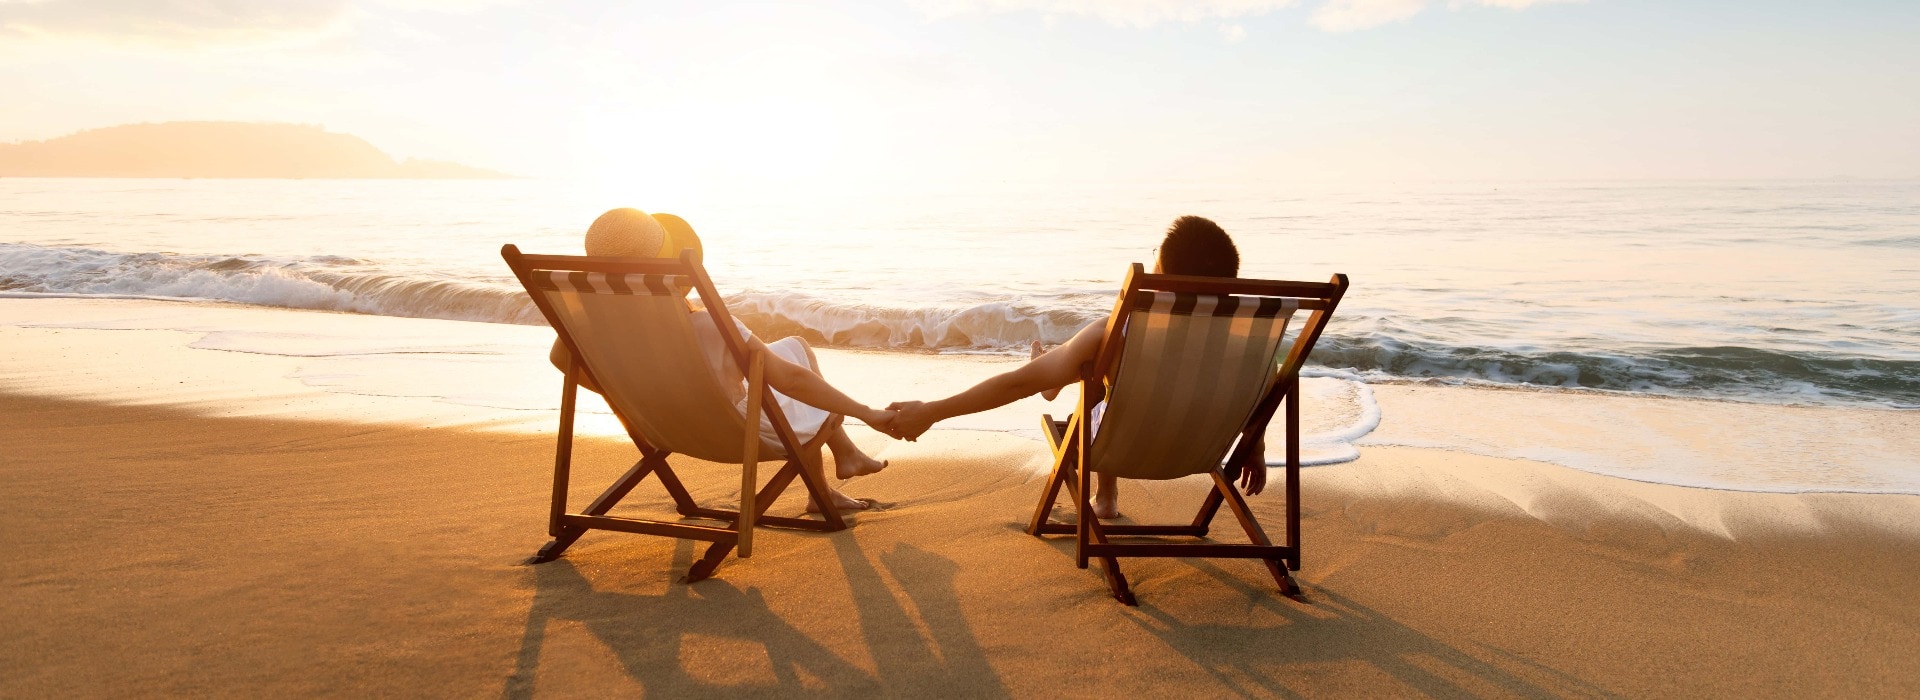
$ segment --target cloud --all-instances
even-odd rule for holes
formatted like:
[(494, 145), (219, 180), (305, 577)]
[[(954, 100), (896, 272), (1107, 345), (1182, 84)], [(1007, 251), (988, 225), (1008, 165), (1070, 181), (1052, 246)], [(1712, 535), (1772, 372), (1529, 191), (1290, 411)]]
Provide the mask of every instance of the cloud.
[[(1315, 27), (1330, 32), (1344, 32), (1365, 29), (1408, 19), (1421, 12), (1431, 0), (1329, 0), (1314, 10), (1309, 22)], [(1448, 7), (1453, 10), (1469, 7), (1495, 7), (1516, 11), (1543, 4), (1581, 2), (1585, 0), (1449, 0)]]
[(1585, 0), (1451, 0), (1449, 4), (1450, 8), (1457, 9), (1461, 7), (1475, 5), (1487, 7), (1497, 7), (1512, 10), (1521, 10), (1535, 5), (1556, 3), (1583, 2)]
[[(1062, 16), (1092, 17), (1115, 25), (1145, 28), (1167, 22), (1196, 23), (1206, 21), (1237, 20), (1265, 15), (1295, 5), (1298, 0), (906, 0), (933, 21), (970, 14), (1036, 13), (1050, 27)], [(1436, 0), (1327, 0), (1315, 9), (1308, 21), (1313, 26), (1327, 32), (1348, 32), (1405, 20), (1417, 15)], [(1542, 4), (1581, 2), (1586, 0), (1447, 0), (1447, 7), (1456, 10), (1467, 7), (1496, 7), (1515, 11)], [(1238, 22), (1226, 21), (1218, 25), (1223, 38), (1230, 42), (1243, 41), (1247, 33)]]
[(1330, 32), (1342, 32), (1358, 30), (1407, 19), (1419, 13), (1427, 4), (1429, 0), (1330, 0), (1314, 11), (1309, 21), (1316, 28)]
[(1143, 28), (1170, 21), (1190, 23), (1212, 20), (1226, 20), (1257, 16), (1293, 5), (1296, 0), (908, 0), (910, 4), (933, 20), (969, 14), (999, 14), (1021, 12), (1037, 12), (1049, 19), (1063, 15), (1092, 17), (1117, 25)]
[(242, 42), (283, 35), (324, 33), (345, 21), (354, 4), (349, 0), (282, 0), (274, 2), (214, 2), (187, 0), (43, 0), (0, 3), (0, 29), (7, 33), (68, 38), (131, 39), (164, 42)]
[(0, 0), (0, 36), (10, 35), (49, 38), (124, 41), (170, 45), (204, 45), (246, 44), (335, 33), (375, 10), (466, 12), (506, 3), (512, 0), (221, 0)]

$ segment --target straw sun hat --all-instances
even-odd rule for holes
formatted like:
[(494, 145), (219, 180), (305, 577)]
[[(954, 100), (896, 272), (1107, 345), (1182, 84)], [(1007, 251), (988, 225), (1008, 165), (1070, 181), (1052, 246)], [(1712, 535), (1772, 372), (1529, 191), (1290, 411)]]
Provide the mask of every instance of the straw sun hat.
[(612, 257), (678, 258), (682, 249), (693, 249), (696, 261), (701, 258), (702, 250), (698, 236), (685, 220), (670, 214), (649, 214), (634, 208), (618, 208), (605, 212), (591, 224), (585, 236), (584, 246), (587, 256)]

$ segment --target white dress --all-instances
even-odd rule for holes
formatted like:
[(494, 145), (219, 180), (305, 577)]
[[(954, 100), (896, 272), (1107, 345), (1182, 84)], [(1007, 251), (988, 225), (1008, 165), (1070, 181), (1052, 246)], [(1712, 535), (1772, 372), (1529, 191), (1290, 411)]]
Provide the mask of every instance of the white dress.
[[(717, 328), (705, 310), (692, 312), (689, 319), (710, 368), (721, 382), (733, 381), (738, 388), (733, 393), (739, 396), (736, 407), (744, 417), (747, 406), (745, 379), (735, 368)], [(800, 443), (811, 441), (830, 417), (829, 412), (798, 401), (775, 390), (773, 395)], [(788, 337), (766, 344), (769, 352), (795, 364), (817, 371), (810, 362), (805, 341), (796, 337)], [(779, 441), (770, 417), (763, 412), (760, 423), (760, 433), (764, 442), (777, 445)], [(734, 323), (742, 338), (750, 340), (756, 337), (737, 318)]]

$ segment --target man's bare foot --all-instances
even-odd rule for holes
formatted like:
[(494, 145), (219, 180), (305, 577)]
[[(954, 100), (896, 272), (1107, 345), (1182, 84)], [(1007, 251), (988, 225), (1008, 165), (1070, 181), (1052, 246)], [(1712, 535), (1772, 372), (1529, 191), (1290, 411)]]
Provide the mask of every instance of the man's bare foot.
[(1117, 494), (1110, 491), (1100, 491), (1094, 496), (1093, 511), (1097, 518), (1104, 519), (1113, 519), (1121, 516), (1117, 508)]
[(836, 476), (841, 480), (845, 480), (860, 476), (868, 475), (879, 472), (888, 466), (889, 462), (884, 460), (878, 460), (864, 454), (859, 454), (851, 459), (841, 459), (836, 456)]
[[(836, 489), (830, 489), (829, 498), (837, 510), (842, 512), (864, 510), (870, 507), (869, 502), (847, 496)], [(810, 498), (805, 512), (812, 513), (820, 512), (815, 504)]]
[[(1033, 340), (1030, 345), (1030, 361), (1038, 358), (1045, 353), (1043, 343), (1038, 340)], [(1062, 387), (1054, 387), (1054, 388), (1043, 390), (1040, 394), (1043, 400), (1052, 401), (1059, 395)]]

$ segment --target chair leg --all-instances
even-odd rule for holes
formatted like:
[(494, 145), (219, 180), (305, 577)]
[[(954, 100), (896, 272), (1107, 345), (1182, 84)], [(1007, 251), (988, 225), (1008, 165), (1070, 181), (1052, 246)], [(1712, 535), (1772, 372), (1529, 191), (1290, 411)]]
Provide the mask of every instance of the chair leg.
[(684, 485), (670, 469), (663, 469), (659, 471), (660, 481), (674, 502), (676, 511), (681, 515), (691, 517), (696, 515), (699, 508)]
[(709, 578), (732, 550), (735, 545), (730, 542), (716, 542), (709, 547), (701, 559), (693, 564), (682, 581), (689, 584)]
[(585, 529), (570, 529), (544, 545), (525, 563), (532, 564), (538, 564), (553, 561), (563, 554), (566, 549), (584, 533)]
[[(1271, 545), (1271, 541), (1252, 514), (1248, 505), (1236, 488), (1220, 471), (1216, 470), (1213, 474), (1216, 487), (1215, 492), (1232, 510), (1250, 541), (1259, 545)], [(1267, 559), (1262, 561), (1275, 579), (1281, 593), (1289, 597), (1304, 600), (1301, 590), (1288, 573), (1285, 559)]]
[[(1301, 553), (1300, 532), (1301, 525), (1299, 417), (1300, 413), (1299, 378), (1295, 376), (1289, 380), (1285, 402), (1284, 425), (1286, 433), (1285, 456), (1286, 540), (1293, 553), (1287, 560), (1290, 570), (1299, 570)], [(1321, 318), (1320, 312), (1315, 312), (1314, 319)]]
[(1303, 602), (1307, 602), (1303, 591), (1288, 573), (1284, 560), (1263, 560), (1263, 562), (1275, 580), (1282, 595)]
[(1201, 528), (1197, 536), (1203, 538), (1207, 535), (1211, 523), (1224, 499), (1217, 490), (1209, 492), (1191, 524), (1194, 527)]
[(764, 515), (788, 485), (797, 477), (801, 475), (804, 468), (797, 461), (789, 460), (782, 465), (756, 495), (754, 505), (757, 510), (756, 516)]
[(1076, 567), (1083, 569), (1088, 568), (1087, 546), (1089, 542), (1090, 532), (1096, 519), (1093, 514), (1092, 497), (1089, 470), (1082, 466), (1075, 469), (1075, 480), (1074, 495), (1076, 507)]
[[(822, 445), (814, 444), (801, 450), (790, 458), (790, 463), (798, 467), (798, 475), (807, 491), (809, 497), (825, 520), (837, 531), (846, 528), (845, 521), (829, 497), (830, 488), (816, 476), (812, 467), (823, 464)], [(805, 463), (801, 460), (812, 460)]]
[[(603, 515), (621, 500), (650, 473), (659, 470), (664, 482), (672, 472), (666, 464), (666, 452), (657, 452), (642, 458), (625, 474), (594, 500), (582, 514), (589, 515)], [(544, 563), (557, 558), (586, 532), (586, 528), (562, 527), (554, 539), (542, 547), (527, 563), (533, 564)]]
[(1029, 534), (1037, 537), (1042, 536), (1041, 529), (1049, 520), (1063, 485), (1071, 486), (1067, 480), (1072, 474), (1072, 465), (1077, 457), (1078, 440), (1071, 437), (1078, 426), (1072, 421), (1056, 421), (1049, 415), (1042, 415), (1043, 430), (1055, 462), (1027, 530)]
[[(1137, 606), (1137, 602), (1116, 557), (1104, 556), (1098, 558), (1101, 564), (1102, 575), (1115, 599), (1128, 606)], [(1109, 543), (1103, 528), (1095, 517), (1091, 522), (1088, 533), (1092, 542), (1103, 544)]]
[(1138, 606), (1137, 600), (1131, 591), (1125, 576), (1120, 570), (1116, 559), (1109, 557), (1103, 557), (1101, 561), (1102, 574), (1109, 588), (1111, 595), (1118, 601), (1127, 606)]
[(1047, 523), (1062, 487), (1066, 483), (1070, 473), (1069, 463), (1063, 458), (1058, 460), (1044, 488), (1027, 530), (1029, 534), (1037, 537), (1041, 536), (1041, 527)]

